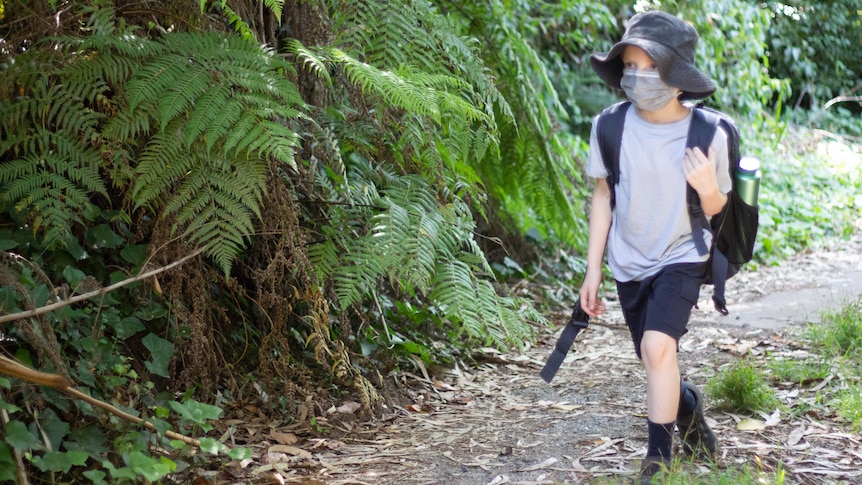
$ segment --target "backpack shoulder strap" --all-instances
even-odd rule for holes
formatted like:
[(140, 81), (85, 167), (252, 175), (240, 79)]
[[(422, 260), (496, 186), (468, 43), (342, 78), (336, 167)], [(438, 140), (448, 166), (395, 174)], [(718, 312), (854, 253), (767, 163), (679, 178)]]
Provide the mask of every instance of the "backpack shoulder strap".
[[(703, 153), (707, 154), (719, 124), (719, 117), (709, 111), (699, 108), (695, 108), (692, 113), (692, 118), (689, 128), (686, 146), (690, 148), (700, 148)], [(703, 231), (708, 230), (710, 226), (701, 206), (698, 194), (691, 186), (687, 184), (687, 199), (692, 228), (693, 238), (696, 247), (700, 255), (708, 254), (709, 250), (705, 242)]]
[(596, 130), (600, 153), (608, 174), (607, 180), (611, 193), (611, 208), (615, 208), (615, 185), (619, 183), (620, 178), (619, 169), (619, 162), (623, 131), (626, 114), (631, 103), (627, 101), (622, 101), (607, 108), (598, 116)]

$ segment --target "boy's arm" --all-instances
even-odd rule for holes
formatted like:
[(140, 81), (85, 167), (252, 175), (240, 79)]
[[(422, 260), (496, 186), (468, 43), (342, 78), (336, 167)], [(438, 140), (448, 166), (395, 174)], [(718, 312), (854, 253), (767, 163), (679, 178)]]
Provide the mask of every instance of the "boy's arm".
[(712, 148), (709, 149), (707, 157), (699, 148), (686, 148), (685, 155), (683, 159), (683, 167), (686, 179), (698, 194), (704, 214), (708, 217), (720, 213), (727, 201), (727, 195), (720, 190), (716, 176), (716, 155)]
[(605, 178), (598, 178), (593, 191), (589, 219), (589, 236), (586, 273), (580, 292), (581, 308), (592, 317), (602, 314), (605, 310), (605, 304), (598, 299), (598, 293), (603, 274), (603, 259), (612, 217), (609, 187)]

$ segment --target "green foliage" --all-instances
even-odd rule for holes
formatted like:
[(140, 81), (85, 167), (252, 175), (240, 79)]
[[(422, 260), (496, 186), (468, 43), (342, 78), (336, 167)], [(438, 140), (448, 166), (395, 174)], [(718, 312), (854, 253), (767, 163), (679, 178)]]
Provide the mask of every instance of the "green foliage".
[(709, 381), (706, 388), (711, 397), (719, 403), (718, 407), (738, 412), (770, 412), (780, 405), (774, 390), (767, 384), (763, 371), (750, 359), (743, 359), (730, 365)]
[(833, 0), (828, 2), (803, 0), (768, 1), (767, 7), (772, 19), (769, 35), (771, 56), (770, 72), (776, 77), (789, 79), (795, 96), (794, 105), (816, 110), (835, 97), (842, 96), (859, 95), (859, 82), (862, 71), (862, 60), (857, 52), (862, 34), (862, 0)]
[[(283, 123), (301, 117), (302, 102), (293, 83), (285, 77), (293, 67), (251, 40), (216, 34), (173, 34), (156, 41), (136, 37), (129, 31), (77, 38), (55, 39), (58, 54), (46, 59), (40, 50), (32, 54), (38, 58), (6, 65), (5, 88), (23, 91), (23, 95), (4, 99), (0, 105), (1, 130), (13, 134), (0, 145), (0, 151), (9, 160), (0, 167), (0, 201), (23, 222), (30, 221), (52, 244), (70, 238), (73, 222), (85, 226), (91, 219), (99, 196), (108, 198), (107, 185), (132, 186), (130, 197), (135, 207), (161, 211), (161, 217), (170, 218), (191, 244), (204, 246), (226, 273), (253, 230), (253, 217), (260, 217), (269, 160), (292, 166), (297, 134)], [(114, 180), (103, 180), (99, 170), (109, 170)]]
[(849, 237), (855, 230), (862, 204), (859, 194), (862, 189), (862, 167), (859, 149), (838, 139), (823, 139), (815, 145), (801, 145), (795, 140), (808, 140), (817, 135), (809, 130), (792, 128), (788, 141), (775, 150), (770, 149), (765, 139), (761, 145), (757, 143), (762, 137), (752, 133), (748, 146), (755, 149), (749, 152), (761, 158), (763, 175), (760, 199), (760, 228), (756, 251), (761, 261), (773, 262), (831, 239)]
[(808, 359), (804, 360), (782, 359), (774, 359), (769, 361), (768, 366), (769, 372), (773, 377), (781, 382), (788, 382), (797, 385), (806, 385), (812, 382), (819, 382), (829, 376), (832, 371), (832, 363), (825, 359)]
[(91, 110), (84, 100), (94, 100), (107, 86), (96, 84), (69, 86), (69, 80), (62, 75), (50, 82), (50, 75), (57, 72), (56, 68), (37, 59), (30, 61), (25, 57), (20, 63), (5, 66), (3, 89), (24, 91), (22, 96), (0, 100), (0, 131), (7, 134), (0, 143), (0, 154), (6, 154), (4, 163), (0, 164), (0, 209), (11, 210), (29, 220), (35, 230), (44, 232), (49, 243), (56, 244), (69, 237), (73, 225), (84, 225), (91, 220), (95, 206), (91, 200), (92, 196), (107, 196), (107, 188), (99, 173), (101, 163), (100, 152), (90, 144), (97, 139), (96, 129), (103, 116)]
[[(782, 127), (774, 123), (780, 118), (784, 103), (790, 93), (787, 81), (770, 75), (768, 38), (770, 23), (770, 13), (756, 4), (741, 0), (676, 0), (649, 3), (664, 10), (677, 13), (695, 26), (700, 38), (697, 46), (696, 65), (716, 83), (719, 90), (706, 102), (727, 112), (739, 114), (759, 128), (765, 122), (773, 134)], [(775, 111), (775, 120), (768, 116), (770, 107)]]
[[(169, 440), (163, 435), (167, 431), (175, 429), (182, 433), (211, 431), (211, 422), (219, 418), (222, 409), (189, 399), (181, 403), (173, 400), (156, 402), (145, 393), (135, 397), (152, 403), (147, 410), (155, 413), (150, 419), (159, 430), (158, 435), (125, 422), (112, 422), (88, 405), (70, 400), (56, 392), (44, 390), (36, 396), (27, 387), (14, 391), (23, 393), (25, 399), (39, 403), (41, 411), (29, 406), (24, 409), (9, 403), (0, 395), (0, 407), (8, 412), (11, 419), (0, 442), (0, 463), (5, 463), (0, 478), (5, 480), (13, 476), (17, 465), (12, 457), (12, 450), (26, 457), (26, 465), (48, 475), (68, 477), (73, 482), (80, 482), (85, 477), (95, 483), (136, 483), (142, 477), (150, 481), (158, 481), (182, 468), (200, 464), (226, 455), (229, 459), (242, 459), (250, 456), (250, 450), (238, 447), (231, 450), (212, 438), (202, 438), (198, 455), (189, 453), (189, 445), (179, 440)], [(152, 382), (139, 382), (136, 374), (121, 366), (89, 362), (96, 367), (93, 376), (112, 386), (111, 391), (125, 388), (152, 389)], [(170, 458), (151, 452), (154, 447), (174, 452)], [(80, 414), (82, 422), (69, 424), (68, 415)], [(108, 350), (107, 342), (101, 342), (101, 348)], [(118, 402), (113, 401), (114, 407), (122, 407)], [(94, 387), (92, 391), (98, 394), (100, 390)], [(166, 407), (176, 411), (171, 414)]]
[(825, 311), (821, 313), (821, 323), (808, 325), (806, 332), (809, 340), (831, 357), (845, 357), (862, 364), (862, 299), (849, 303), (834, 311)]
[(543, 32), (545, 22), (552, 14), (566, 11), (560, 22), (576, 23), (577, 11), (583, 14), (582, 24), (589, 25), (603, 21), (606, 11), (601, 7), (591, 7), (587, 2), (534, 2), (529, 10), (516, 3), (495, 1), (487, 4), (439, 1), (438, 5), (443, 11), (456, 13), (454, 25), (460, 35), (469, 37), (486, 46), (480, 53), (487, 69), (496, 75), (496, 88), (506, 102), (491, 105), (497, 114), (500, 143), (499, 154), (491, 153), (483, 158), (478, 168), (484, 184), (493, 199), (502, 228), (522, 235), (531, 229), (538, 231), (543, 237), (552, 237), (568, 245), (583, 248), (586, 241), (586, 230), (580, 204), (584, 189), (578, 156), (583, 153), (583, 145), (578, 137), (562, 129), (562, 123), (567, 115), (540, 49), (546, 39), (570, 48), (585, 41), (562, 26), (553, 26), (553, 33)]
[[(746, 463), (739, 465), (726, 465), (722, 463), (699, 463), (695, 466), (691, 466), (691, 462), (675, 456), (669, 469), (655, 476), (653, 480), (655, 484), (670, 485), (783, 485), (788, 475), (780, 463), (773, 472), (762, 467)], [(621, 485), (631, 483), (631, 478), (613, 477), (599, 477), (589, 482), (596, 485)]]
[(309, 256), (321, 282), (331, 278), (341, 309), (362, 303), (376, 290), (382, 277), (393, 287), (413, 295), (425, 295), (439, 309), (440, 317), (449, 321), (457, 329), (455, 339), (463, 333), (468, 341), (478, 340), (484, 345), (518, 344), (530, 338), (532, 330), (523, 320), (528, 316), (534, 321), (545, 322), (539, 314), (524, 314), (517, 300), (499, 297), (489, 282), (480, 276), (493, 273), (472, 236), (475, 225), (468, 207), (461, 199), (450, 194), (448, 204), (438, 202), (446, 195), (435, 193), (421, 176), (398, 176), (382, 167), (375, 167), (357, 156), (352, 158), (347, 177), (349, 189), (343, 192), (349, 198), (342, 204), (331, 205), (328, 209), (329, 219), (354, 225), (356, 221), (364, 221), (364, 229), (354, 228), (354, 234), (348, 238), (338, 235), (349, 234), (347, 229), (332, 231), (333, 238), (314, 245), (309, 250)]
[(837, 398), (837, 412), (842, 419), (849, 424), (850, 429), (855, 432), (862, 431), (862, 387), (856, 382), (850, 382), (846, 388), (841, 390)]

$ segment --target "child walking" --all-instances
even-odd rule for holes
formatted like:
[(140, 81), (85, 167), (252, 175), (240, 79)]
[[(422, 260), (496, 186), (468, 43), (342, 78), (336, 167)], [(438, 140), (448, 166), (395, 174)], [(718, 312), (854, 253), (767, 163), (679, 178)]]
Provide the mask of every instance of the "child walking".
[[(679, 429), (685, 453), (714, 458), (718, 448), (717, 438), (704, 419), (702, 393), (693, 383), (681, 381), (677, 360), (678, 342), (687, 329), (688, 320), (706, 277), (706, 256), (699, 253), (694, 238), (687, 200), (687, 183), (697, 192), (703, 212), (708, 218), (721, 212), (732, 185), (728, 170), (727, 135), (719, 128), (707, 153), (685, 147), (692, 111), (681, 101), (707, 98), (717, 89), (713, 81), (694, 66), (697, 31), (687, 23), (668, 13), (652, 11), (632, 16), (623, 37), (606, 55), (592, 55), (591, 66), (608, 86), (622, 90), (631, 103), (626, 114), (620, 151), (619, 182), (615, 185), (613, 208), (608, 173), (600, 151), (594, 122), (586, 174), (596, 179), (589, 216), (588, 264), (580, 296), (582, 309), (592, 317), (604, 313), (605, 307), (598, 295), (603, 274), (603, 256), (607, 247), (608, 264), (617, 287), (620, 304), (638, 356), (646, 372), (648, 445), (639, 476), (640, 483), (651, 483), (654, 476), (671, 464), (674, 427)], [(710, 231), (703, 231), (707, 248), (711, 241)]]

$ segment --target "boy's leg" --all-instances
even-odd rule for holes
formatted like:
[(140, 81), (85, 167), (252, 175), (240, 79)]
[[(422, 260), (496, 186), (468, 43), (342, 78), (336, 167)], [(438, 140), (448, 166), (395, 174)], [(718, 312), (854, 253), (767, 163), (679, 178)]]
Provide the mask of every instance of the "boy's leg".
[(670, 463), (672, 444), (672, 430), (676, 421), (680, 400), (680, 379), (677, 362), (678, 339), (685, 333), (691, 310), (697, 301), (706, 266), (693, 264), (668, 267), (646, 281), (634, 283), (618, 283), (618, 291), (624, 315), (632, 335), (636, 351), (644, 366), (647, 376), (647, 396), (649, 441), (647, 457), (644, 461), (640, 479), (641, 483), (649, 483), (654, 475)]
[(666, 334), (652, 330), (644, 331), (641, 343), (641, 360), (646, 372), (647, 384), (648, 440), (647, 456), (641, 470), (640, 483), (651, 483), (653, 476), (669, 465), (672, 457), (673, 433), (679, 407), (680, 389), (680, 380), (677, 362), (677, 341)]
[(655, 423), (670, 423), (675, 421), (679, 410), (680, 394), (680, 377), (677, 359), (677, 341), (668, 335), (657, 331), (647, 330), (644, 334), (641, 344), (642, 363), (645, 369), (647, 381), (647, 399), (648, 419)]

